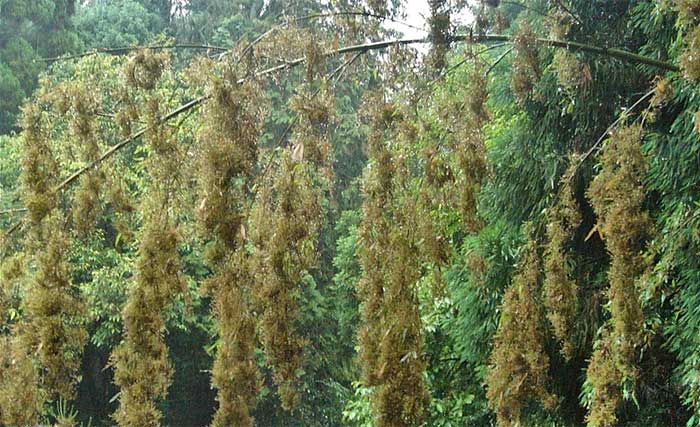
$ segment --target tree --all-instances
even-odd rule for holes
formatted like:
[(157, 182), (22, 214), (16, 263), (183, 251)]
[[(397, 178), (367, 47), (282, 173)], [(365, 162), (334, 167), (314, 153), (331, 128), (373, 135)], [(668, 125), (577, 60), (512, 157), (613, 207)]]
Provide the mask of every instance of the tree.
[(123, 47), (135, 45), (143, 45), (153, 41), (164, 27), (161, 21), (162, 17), (155, 12), (148, 10), (140, 1), (128, 0), (120, 2), (97, 1), (78, 7), (74, 18), (75, 28), (87, 48)]
[(75, 0), (42, 1), (8, 0), (0, 4), (0, 75), (2, 75), (2, 87), (4, 108), (0, 109), (0, 133), (7, 133), (18, 128), (16, 121), (21, 103), (36, 87), (38, 74), (42, 67), (34, 61), (41, 56), (52, 56), (80, 48), (78, 40), (72, 29), (71, 20), (75, 7)]

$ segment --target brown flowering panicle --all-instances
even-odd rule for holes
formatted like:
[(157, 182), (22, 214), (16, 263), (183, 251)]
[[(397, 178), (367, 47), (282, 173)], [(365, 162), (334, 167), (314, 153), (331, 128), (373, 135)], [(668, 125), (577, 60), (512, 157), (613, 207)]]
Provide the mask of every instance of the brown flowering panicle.
[[(22, 304), (24, 315), (15, 331), (10, 347), (14, 355), (25, 354), (30, 355), (31, 365), (16, 368), (23, 370), (17, 375), (30, 375), (27, 366), (33, 366), (37, 371), (35, 375), (38, 380), (36, 386), (40, 388), (41, 396), (33, 392), (38, 399), (72, 399), (75, 390), (86, 334), (82, 322), (83, 307), (77, 290), (71, 282), (71, 275), (65, 258), (70, 246), (70, 240), (64, 231), (66, 225), (63, 216), (57, 206), (57, 196), (54, 190), (58, 179), (58, 168), (51, 145), (50, 133), (45, 122), (45, 112), (41, 103), (37, 101), (24, 107), (23, 125), (25, 130), (23, 134), (24, 148), (22, 162), (23, 169), (21, 178), (30, 224), (26, 245), (27, 251), (30, 256), (29, 267), (32, 272), (28, 279)], [(11, 385), (30, 388), (35, 386), (17, 383)]]
[(623, 380), (623, 375), (616, 363), (616, 348), (610, 328), (605, 327), (601, 336), (596, 343), (586, 373), (588, 383), (593, 391), (588, 402), (588, 413), (586, 417), (587, 426), (604, 427), (613, 427), (617, 425), (617, 419), (616, 410), (623, 397), (619, 387)]
[(395, 166), (390, 152), (384, 138), (398, 114), (393, 104), (385, 103), (378, 94), (365, 103), (370, 108), (371, 128), (368, 138), (368, 163), (362, 182), (362, 190), (364, 197), (362, 209), (362, 221), (359, 228), (360, 242), (358, 257), (362, 272), (357, 288), (359, 298), (362, 303), (362, 322), (358, 331), (359, 352), (358, 357), (363, 373), (363, 382), (371, 387), (379, 384), (378, 367), (379, 347), (383, 331), (383, 312), (385, 277), (384, 267), (387, 256), (386, 252), (390, 246), (389, 235), (393, 225), (384, 213), (389, 210), (393, 194), (392, 182), (395, 172)]
[(280, 161), (279, 169), (272, 181), (272, 188), (259, 192), (251, 218), (253, 238), (255, 244), (254, 265), (256, 288), (256, 297), (262, 309), (260, 329), (267, 360), (273, 370), (273, 375), (284, 408), (290, 410), (296, 407), (299, 401), (298, 383), (305, 341), (296, 329), (299, 306), (299, 289), (305, 277), (316, 262), (316, 244), (322, 212), (319, 201), (319, 194), (312, 177), (314, 169), (308, 162), (295, 160), (290, 150), (285, 150)]
[(449, 48), (451, 31), (450, 6), (446, 0), (429, 0), (430, 14), (428, 21), (430, 28), (431, 49), (428, 61), (433, 68), (439, 72), (447, 65), (446, 54)]
[(258, 155), (257, 141), (260, 133), (263, 118), (259, 87), (252, 80), (239, 85), (237, 74), (232, 64), (225, 64), (223, 70), (207, 69), (207, 89), (212, 99), (205, 105), (202, 118), (203, 124), (198, 137), (201, 145), (199, 182), (201, 198), (198, 214), (203, 236), (210, 241), (206, 259), (215, 273), (205, 284), (214, 299), (213, 311), (218, 329), (218, 348), (212, 371), (212, 385), (217, 388), (218, 407), (213, 420), (213, 426), (254, 426), (251, 412), (255, 405), (260, 387), (260, 378), (254, 355), (256, 340), (255, 320), (251, 312), (249, 297), (251, 283), (245, 226), (249, 212), (251, 186)]
[(168, 356), (168, 351), (164, 341), (165, 324), (162, 313), (175, 295), (183, 290), (185, 284), (180, 276), (181, 265), (177, 249), (178, 235), (166, 215), (159, 209), (163, 199), (154, 201), (153, 206), (144, 210), (145, 223), (141, 232), (139, 247), (139, 255), (136, 265), (137, 277), (128, 295), (127, 302), (122, 312), (124, 327), (124, 339), (113, 352), (111, 362), (115, 369), (114, 382), (120, 387), (119, 406), (114, 418), (120, 426), (128, 427), (145, 426), (158, 426), (162, 415), (156, 406), (159, 399), (165, 399), (172, 375), (172, 369)]
[(2, 335), (0, 339), (0, 424), (7, 426), (22, 426), (37, 425), (45, 400), (45, 394), (39, 387), (40, 381), (37, 370), (34, 365), (31, 354), (25, 345), (13, 335)]
[(600, 345), (589, 365), (588, 380), (593, 386), (591, 404), (589, 410), (588, 425), (593, 427), (611, 425), (615, 420), (614, 406), (601, 401), (600, 394), (617, 393), (619, 402), (622, 392), (620, 383), (606, 385), (604, 390), (594, 386), (603, 383), (602, 379), (594, 378), (597, 374), (608, 370), (594, 364), (599, 362), (614, 366), (619, 372), (618, 378), (634, 380), (637, 376), (636, 362), (638, 349), (642, 339), (642, 326), (644, 318), (635, 282), (648, 268), (648, 261), (643, 252), (651, 227), (651, 222), (644, 208), (645, 192), (643, 182), (646, 172), (646, 161), (641, 151), (641, 143), (643, 132), (641, 125), (632, 125), (617, 130), (610, 139), (600, 159), (601, 170), (589, 187), (587, 194), (598, 218), (598, 227), (610, 256), (610, 266), (608, 271), (610, 310), (609, 344)]
[(297, 114), (297, 121), (290, 141), (293, 157), (298, 160), (304, 160), (309, 162), (317, 168), (328, 180), (332, 179), (331, 172), (328, 166), (332, 161), (332, 155), (329, 137), (330, 126), (335, 123), (334, 110), (334, 103), (335, 99), (325, 80), (320, 80), (318, 84), (318, 89), (312, 92), (309, 84), (305, 84), (298, 88), (295, 95), (290, 99), (289, 105), (291, 110)]
[(678, 25), (687, 30), (685, 36), (685, 47), (680, 57), (680, 64), (685, 76), (688, 80), (695, 81), (700, 80), (700, 1), (696, 0), (676, 0), (676, 5), (679, 11), (678, 20)]
[(303, 52), (305, 59), (304, 65), (305, 67), (305, 78), (307, 82), (313, 82), (321, 74), (323, 65), (325, 64), (325, 57), (322, 46), (315, 33), (311, 32), (302, 31), (304, 43), (303, 44)]
[(661, 109), (673, 96), (673, 88), (672, 83), (668, 78), (664, 78), (657, 76), (654, 80), (654, 90), (653, 95), (649, 101), (649, 105), (641, 114), (644, 122), (651, 123), (655, 122)]
[(41, 385), (49, 399), (55, 400), (60, 397), (66, 400), (72, 399), (78, 379), (83, 348), (87, 338), (83, 323), (84, 306), (81, 302), (78, 290), (71, 282), (69, 267), (65, 258), (69, 249), (70, 241), (65, 233), (65, 222), (59, 211), (55, 211), (44, 219), (38, 229), (33, 230), (30, 245), (36, 251), (34, 259), (36, 271), (30, 280), (24, 302), (26, 316), (21, 337), (29, 348), (33, 350), (38, 357)]
[(556, 75), (558, 83), (562, 87), (564, 91), (570, 95), (574, 95), (577, 91), (581, 87), (591, 80), (590, 70), (587, 65), (578, 59), (576, 55), (563, 48), (554, 52), (551, 65)]
[(530, 95), (535, 86), (540, 79), (541, 73), (539, 55), (536, 42), (536, 35), (527, 21), (522, 22), (518, 31), (513, 38), (513, 46), (515, 53), (515, 57), (513, 60), (511, 72), (511, 89), (519, 103), (523, 103)]
[(213, 309), (218, 327), (219, 341), (216, 358), (212, 368), (212, 384), (218, 389), (217, 396), (218, 407), (212, 422), (212, 426), (254, 426), (254, 420), (251, 413), (257, 402), (257, 397), (261, 387), (260, 375), (254, 356), (256, 337), (255, 320), (251, 312), (247, 287), (252, 281), (247, 269), (248, 257), (243, 250), (238, 250), (232, 255), (226, 264), (218, 268), (216, 274), (210, 281), (209, 285), (215, 288), (215, 300)]
[(152, 153), (145, 163), (151, 181), (144, 197), (141, 210), (144, 221), (140, 232), (139, 255), (136, 265), (136, 279), (127, 296), (127, 301), (122, 313), (124, 328), (123, 340), (112, 353), (111, 363), (115, 370), (114, 381), (120, 388), (118, 409), (113, 417), (121, 427), (158, 426), (162, 415), (157, 407), (158, 401), (166, 397), (173, 373), (164, 339), (165, 325), (163, 314), (175, 296), (183, 292), (185, 284), (180, 274), (181, 266), (178, 250), (179, 234), (174, 224), (170, 207), (181, 160), (181, 154), (177, 142), (166, 125), (160, 122), (163, 101), (156, 90), (158, 79), (164, 71), (168, 55), (141, 51), (127, 65), (127, 83), (144, 92), (143, 118), (147, 127), (144, 138)]
[(489, 370), (486, 378), (488, 403), (496, 414), (498, 426), (506, 427), (520, 424), (523, 408), (531, 402), (539, 402), (547, 409), (553, 409), (557, 404), (557, 398), (547, 390), (549, 362), (549, 358), (545, 350), (545, 335), (544, 318), (538, 296), (541, 276), (540, 263), (536, 242), (531, 239), (523, 249), (518, 269), (509, 288), (505, 292), (501, 308), (501, 317), (494, 341)]
[(0, 337), (0, 425), (33, 425), (37, 423), (45, 401), (45, 394), (40, 387), (39, 373), (34, 364), (34, 359), (29, 352), (31, 351), (19, 337), (23, 330), (25, 323), (22, 319), (11, 321), (9, 314), (11, 308), (17, 310), (20, 303), (12, 297), (19, 292), (27, 278), (27, 257), (21, 252), (4, 260), (0, 269), (0, 293), (2, 298), (0, 308), (2, 315), (0, 319), (0, 326), (2, 330)]
[(456, 154), (455, 158), (458, 171), (457, 187), (459, 194), (458, 206), (460, 207), (462, 223), (467, 231), (472, 232), (478, 231), (482, 226), (477, 214), (477, 199), (482, 183), (488, 172), (486, 156), (487, 152), (483, 132), (484, 125), (489, 118), (489, 114), (486, 104), (488, 96), (488, 84), (486, 80), (484, 71), (480, 66), (476, 66), (469, 74), (468, 79), (470, 83), (465, 93), (467, 110), (466, 117), (455, 122), (456, 132), (453, 149)]
[(358, 333), (360, 347), (359, 360), (362, 366), (364, 382), (374, 388), (371, 398), (377, 426), (418, 426), (423, 418), (428, 395), (424, 381), (425, 362), (422, 355), (421, 323), (415, 286), (421, 275), (418, 241), (421, 230), (416, 217), (416, 202), (407, 191), (410, 181), (410, 171), (403, 155), (396, 154), (386, 139), (393, 138), (397, 144), (410, 144), (414, 137), (414, 131), (410, 124), (401, 122), (403, 116), (394, 105), (375, 97), (370, 102), (371, 129), (368, 144), (369, 163), (363, 179), (363, 215), (360, 227), (360, 239), (359, 258), (362, 274), (357, 286), (361, 302), (363, 323)]
[(21, 185), (24, 205), (28, 210), (28, 216), (33, 226), (38, 226), (43, 219), (55, 208), (57, 201), (56, 193), (52, 191), (59, 173), (57, 162), (53, 155), (49, 137), (50, 133), (46, 121), (46, 114), (37, 103), (30, 103), (23, 108), (22, 125), (23, 130), (22, 135), (23, 147)]
[(451, 82), (449, 94), (435, 97), (433, 110), (436, 124), (427, 123), (418, 131), (423, 146), (420, 153), (424, 167), (421, 185), (421, 195), (424, 207), (430, 212), (423, 215), (419, 224), (428, 231), (422, 237), (423, 242), (438, 250), (429, 250), (438, 257), (432, 256), (436, 260), (444, 260), (445, 252), (449, 251), (447, 239), (439, 233), (446, 228), (435, 215), (439, 215), (442, 208), (449, 207), (457, 211), (463, 231), (470, 233), (478, 231), (482, 225), (477, 213), (477, 200), (481, 185), (488, 173), (483, 128), (489, 117), (489, 113), (486, 104), (488, 96), (488, 86), (483, 69), (477, 62), (467, 73), (467, 77)]
[[(85, 165), (95, 161), (100, 157), (99, 132), (99, 125), (95, 119), (99, 101), (94, 91), (84, 83), (72, 82), (61, 93), (61, 97), (68, 103), (67, 107), (68, 121), (70, 134), (80, 148), (80, 156)], [(94, 169), (81, 176), (75, 195), (72, 213), (74, 221), (74, 226), (79, 235), (85, 235), (93, 228), (100, 211), (100, 192), (104, 179), (102, 172), (98, 169)]]
[(155, 88), (163, 73), (166, 69), (169, 61), (169, 55), (166, 51), (158, 52), (152, 51), (148, 49), (144, 49), (131, 57), (128, 62), (125, 69), (125, 76), (129, 85), (140, 89), (151, 90)]
[[(683, 70), (685, 77), (689, 80), (696, 81), (700, 80), (700, 27), (697, 26), (686, 35), (686, 47), (681, 55), (680, 60), (681, 67)], [(696, 25), (698, 25), (696, 19)]]
[[(307, 82), (290, 101), (290, 108), (297, 114), (290, 141), (290, 147), (283, 149), (276, 173), (269, 179), (264, 176), (257, 183), (259, 189), (251, 218), (251, 228), (255, 247), (252, 271), (255, 271), (255, 298), (261, 310), (260, 331), (267, 360), (273, 371), (273, 377), (284, 408), (290, 411), (297, 406), (300, 398), (298, 390), (306, 341), (297, 329), (300, 287), (316, 263), (316, 246), (324, 214), (320, 202), (323, 190), (331, 187), (330, 148), (328, 134), (332, 118), (334, 101), (324, 81), (311, 82), (317, 73), (307, 71)], [(317, 83), (318, 89), (312, 92), (308, 87)]]
[(476, 62), (467, 72), (467, 77), (449, 81), (448, 91), (433, 96), (428, 118), (417, 125), (404, 120), (400, 127), (400, 136), (407, 141), (402, 144), (410, 152), (419, 146), (419, 160), (423, 166), (422, 176), (417, 178), (419, 197), (414, 209), (419, 235), (419, 248), (426, 261), (432, 264), (434, 295), (439, 295), (442, 290), (441, 267), (448, 261), (454, 249), (452, 239), (445, 231), (454, 228), (453, 221), (458, 220), (463, 231), (470, 233), (478, 231), (482, 225), (477, 213), (477, 199), (481, 184), (487, 173), (486, 151), (482, 129), (489, 116), (487, 107), (488, 87), (482, 67)]
[[(119, 243), (126, 244), (132, 243), (136, 238), (132, 225), (134, 221), (137, 211), (133, 197), (129, 192), (129, 184), (127, 178), (120, 173), (123, 169), (120, 167), (114, 167), (106, 176), (106, 191), (105, 198), (107, 203), (113, 214), (113, 224), (118, 233), (118, 237)], [(117, 246), (117, 241), (114, 245)]]
[(204, 124), (197, 137), (201, 142), (199, 188), (201, 199), (197, 212), (201, 226), (206, 233), (211, 234), (217, 244), (234, 250), (241, 245), (240, 230), (244, 222), (245, 209), (248, 202), (252, 175), (256, 166), (258, 155), (257, 139), (260, 134), (262, 111), (258, 87), (251, 81), (240, 85), (236, 82), (237, 76), (233, 69), (227, 66), (220, 77), (214, 70), (209, 71), (212, 75), (207, 83), (212, 100), (204, 105), (203, 118)]
[(571, 357), (574, 349), (572, 339), (573, 330), (577, 308), (577, 286), (572, 274), (570, 265), (569, 250), (575, 231), (581, 222), (581, 216), (580, 209), (574, 195), (570, 180), (577, 164), (577, 160), (573, 160), (564, 176), (564, 182), (554, 205), (548, 212), (547, 236), (548, 240), (544, 261), (544, 272), (543, 293), (547, 319), (552, 327), (554, 334), (561, 346), (561, 353), (567, 360)]
[(27, 258), (24, 252), (18, 252), (13, 255), (3, 260), (0, 264), (0, 330), (4, 330), (8, 328), (10, 319), (8, 318), (9, 308), (17, 308), (13, 296), (17, 294), (26, 276), (25, 272), (27, 268)]
[(414, 228), (410, 227), (411, 221), (397, 210), (392, 219), (401, 225), (390, 232), (385, 274), (382, 323), (379, 330), (381, 334), (378, 347), (377, 372), (378, 385), (372, 397), (377, 427), (387, 427), (416, 426), (421, 424), (429, 397), (423, 377), (426, 366), (422, 353), (423, 347), (421, 320), (415, 285), (420, 276), (418, 253)]

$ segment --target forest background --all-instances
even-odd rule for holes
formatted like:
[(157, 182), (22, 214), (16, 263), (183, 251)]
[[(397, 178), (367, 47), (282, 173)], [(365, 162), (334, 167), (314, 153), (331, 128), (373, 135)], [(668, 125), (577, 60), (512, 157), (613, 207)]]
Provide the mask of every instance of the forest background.
[(700, 253), (700, 0), (615, 0), (427, 1), (425, 30), (403, 14), (414, 2), (163, 0), (0, 0), (0, 310), (0, 424), (157, 426), (251, 425), (268, 426), (642, 426), (700, 425)]

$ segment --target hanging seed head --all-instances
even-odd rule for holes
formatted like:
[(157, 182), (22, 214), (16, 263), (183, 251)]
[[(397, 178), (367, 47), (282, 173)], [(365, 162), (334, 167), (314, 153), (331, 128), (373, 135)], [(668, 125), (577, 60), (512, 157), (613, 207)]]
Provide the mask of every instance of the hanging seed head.
[(154, 89), (162, 74), (169, 60), (169, 56), (165, 51), (155, 52), (149, 49), (145, 49), (140, 51), (135, 55), (130, 58), (125, 70), (125, 74), (127, 81), (131, 86), (147, 90)]
[(575, 199), (570, 181), (577, 162), (573, 157), (571, 163), (563, 178), (568, 181), (561, 189), (555, 205), (548, 212), (548, 221), (547, 230), (548, 244), (546, 249), (544, 262), (545, 272), (543, 287), (544, 304), (547, 312), (547, 318), (553, 330), (554, 335), (561, 345), (561, 353), (567, 359), (571, 358), (574, 349), (572, 340), (573, 330), (576, 323), (577, 301), (577, 287), (570, 270), (570, 262), (568, 254), (568, 247), (573, 237), (574, 232), (581, 222), (581, 216), (579, 207)]
[(446, 65), (446, 54), (449, 48), (450, 38), (452, 29), (449, 4), (446, 0), (429, 0), (431, 14), (428, 21), (430, 28), (431, 50), (429, 58), (429, 62), (436, 71), (442, 70)]
[(522, 103), (528, 98), (541, 76), (539, 56), (536, 43), (536, 36), (528, 22), (522, 22), (519, 30), (513, 38), (513, 45), (515, 52), (511, 73), (511, 88), (517, 100)]
[[(620, 129), (613, 134), (600, 158), (601, 170), (589, 187), (587, 195), (598, 218), (598, 228), (603, 237), (610, 256), (610, 266), (608, 271), (611, 324), (608, 341), (601, 344), (599, 360), (595, 358), (590, 362), (599, 361), (603, 367), (589, 367), (589, 375), (607, 375), (612, 368), (604, 366), (614, 365), (619, 372), (615, 378), (620, 377), (634, 381), (638, 375), (636, 364), (638, 348), (641, 344), (644, 316), (635, 282), (648, 268), (648, 259), (643, 256), (644, 245), (651, 231), (651, 222), (644, 208), (645, 192), (643, 184), (646, 173), (646, 161), (641, 150), (643, 130), (641, 125), (632, 125)], [(595, 398), (589, 409), (589, 426), (609, 425), (607, 420), (614, 416), (614, 408), (610, 409), (610, 402)], [(600, 395), (606, 393), (606, 389), (595, 388), (599, 385), (607, 388), (607, 379), (588, 378), (594, 387), (591, 393)]]
[(498, 427), (517, 425), (521, 422), (523, 408), (530, 402), (538, 402), (551, 411), (557, 404), (557, 398), (547, 390), (549, 363), (549, 358), (544, 348), (545, 340), (542, 314), (538, 298), (540, 274), (540, 264), (535, 241), (530, 239), (523, 250), (517, 272), (510, 287), (505, 292), (501, 308), (501, 317), (495, 337), (486, 381), (488, 404), (496, 414)]

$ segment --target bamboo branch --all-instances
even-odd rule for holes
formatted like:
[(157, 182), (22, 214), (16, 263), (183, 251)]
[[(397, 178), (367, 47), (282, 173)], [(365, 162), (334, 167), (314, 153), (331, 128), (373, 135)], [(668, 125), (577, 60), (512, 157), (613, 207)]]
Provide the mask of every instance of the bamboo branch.
[(485, 72), (487, 76), (505, 57), (513, 51), (513, 47), (511, 47), (505, 51), (496, 59), (494, 63), (490, 65), (489, 69)]
[(158, 50), (177, 49), (196, 49), (222, 51), (228, 51), (228, 48), (218, 46), (194, 44), (173, 44), (171, 45), (161, 45), (118, 47), (114, 48), (99, 48), (78, 54), (73, 55), (44, 58), (35, 59), (35, 62), (52, 62), (66, 60), (77, 59), (102, 53), (109, 54), (121, 54), (146, 49)]
[[(590, 53), (600, 54), (628, 62), (648, 65), (674, 72), (681, 71), (678, 66), (619, 49), (613, 48), (603, 48), (582, 43), (540, 38), (534, 41), (540, 45)], [(380, 41), (344, 47), (326, 52), (325, 56), (330, 57), (350, 53), (364, 53), (369, 51), (385, 49), (391, 47), (432, 42), (429, 38), (406, 38)], [(97, 159), (72, 174), (61, 182), (53, 191), (60, 192), (87, 172), (97, 167), (104, 161), (108, 159), (121, 149), (142, 136), (150, 128), (146, 127), (141, 129), (110, 148)], [(496, 42), (507, 43), (512, 42), (512, 37), (505, 35), (480, 35), (474, 36), (470, 35), (457, 35), (450, 38), (447, 42), (481, 43)], [(201, 96), (183, 105), (161, 117), (157, 125), (176, 117), (185, 112), (197, 107), (206, 100), (209, 96)], [(255, 73), (255, 77), (262, 77), (298, 66), (305, 62), (306, 57), (301, 57), (288, 62)], [(21, 220), (6, 231), (6, 236), (10, 235), (20, 227)], [(249, 79), (245, 78), (238, 81), (240, 85)]]
[[(111, 48), (98, 48), (77, 54), (45, 58), (39, 58), (34, 60), (34, 62), (52, 62), (65, 60), (78, 59), (102, 53), (117, 55), (145, 49), (159, 50), (174, 49), (192, 49), (211, 50), (223, 52), (218, 58), (232, 52), (232, 48), (203, 44), (181, 43), (172, 45), (165, 44), (157, 45), (135, 46), (127, 46)], [(394, 19), (390, 17), (365, 11), (338, 11), (340, 12), (319, 13), (296, 17), (293, 17), (294, 20), (307, 20), (321, 18), (340, 16), (357, 16), (373, 18), (379, 20), (393, 22), (420, 31), (426, 31), (425, 29), (415, 26), (403, 21)], [(243, 56), (256, 44), (273, 32), (287, 24), (280, 24), (272, 28), (259, 36), (245, 48)]]
[(507, 45), (507, 43), (502, 43), (498, 44), (494, 44), (483, 49), (477, 52), (467, 54), (464, 58), (455, 64), (448, 68), (437, 76), (426, 85), (428, 88), (459, 68), (475, 57), (484, 53), (488, 51), (502, 47)]
[[(651, 66), (668, 71), (677, 72), (681, 70), (679, 66), (663, 61), (658, 60), (617, 48), (606, 48), (579, 42), (539, 38), (534, 41), (541, 46), (563, 48), (572, 51), (577, 51), (602, 55), (610, 57), (630, 63), (637, 63)], [(512, 42), (512, 37), (505, 35), (484, 35), (482, 36), (474, 36), (473, 42), (492, 42), (496, 41), (503, 42)], [(459, 42), (470, 42), (469, 36), (463, 35), (453, 37), (452, 41)]]

